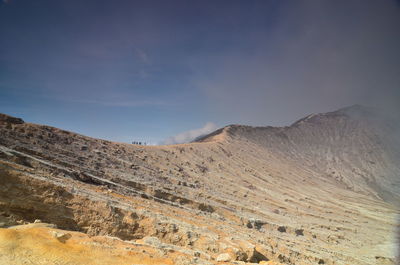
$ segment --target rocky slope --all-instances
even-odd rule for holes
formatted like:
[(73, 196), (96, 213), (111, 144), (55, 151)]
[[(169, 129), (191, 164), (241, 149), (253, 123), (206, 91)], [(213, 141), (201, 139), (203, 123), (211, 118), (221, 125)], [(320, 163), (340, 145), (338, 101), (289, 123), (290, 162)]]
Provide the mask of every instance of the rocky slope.
[(0, 227), (0, 264), (172, 264), (260, 263), (269, 264), (395, 264), (397, 220), (399, 210), (400, 182), (400, 159), (395, 127), (374, 121), (371, 110), (356, 106), (329, 113), (311, 115), (287, 127), (255, 127), (232, 125), (221, 129), (193, 143), (167, 146), (139, 146), (95, 139), (47, 126), (25, 123), (20, 119), (0, 114)]

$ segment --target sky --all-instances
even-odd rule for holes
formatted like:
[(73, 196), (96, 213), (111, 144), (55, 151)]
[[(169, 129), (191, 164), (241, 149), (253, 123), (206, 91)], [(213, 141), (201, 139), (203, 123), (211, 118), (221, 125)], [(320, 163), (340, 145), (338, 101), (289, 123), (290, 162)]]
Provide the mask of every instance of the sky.
[(27, 122), (45, 124), (99, 138), (122, 142), (142, 141), (151, 144), (170, 144), (190, 141), (197, 136), (230, 124), (285, 126), (309, 114), (331, 111), (354, 104), (383, 107), (392, 112), (400, 114), (400, 0), (306, 0), (196, 1), (70, 0), (0, 0), (0, 112), (23, 118)]

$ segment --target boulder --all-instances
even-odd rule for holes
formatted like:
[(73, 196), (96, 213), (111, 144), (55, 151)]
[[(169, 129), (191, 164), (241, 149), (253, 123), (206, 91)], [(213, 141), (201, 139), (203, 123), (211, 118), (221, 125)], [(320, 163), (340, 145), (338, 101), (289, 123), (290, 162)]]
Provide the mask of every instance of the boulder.
[(62, 232), (52, 231), (52, 233), (53, 237), (57, 239), (59, 241), (63, 243), (64, 243), (73, 236), (70, 235), (72, 234)]
[(231, 261), (232, 258), (231, 257), (229, 253), (223, 253), (219, 255), (218, 255), (216, 259), (217, 262), (227, 262)]

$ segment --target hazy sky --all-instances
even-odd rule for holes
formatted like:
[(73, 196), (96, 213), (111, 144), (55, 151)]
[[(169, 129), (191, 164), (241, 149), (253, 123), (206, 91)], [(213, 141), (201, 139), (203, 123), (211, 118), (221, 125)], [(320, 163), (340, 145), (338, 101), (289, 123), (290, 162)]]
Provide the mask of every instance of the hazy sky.
[(194, 135), (233, 123), (253, 125), (287, 125), (311, 113), (326, 112), (357, 103), (369, 105), (387, 106), (393, 111), (400, 111), (400, 2), (393, 0), (321, 0), (199, 1), (67, 0), (0, 0), (0, 112), (21, 117), (27, 121), (46, 124), (96, 137), (127, 142), (136, 140), (158, 143), (166, 140), (170, 143), (188, 140)]

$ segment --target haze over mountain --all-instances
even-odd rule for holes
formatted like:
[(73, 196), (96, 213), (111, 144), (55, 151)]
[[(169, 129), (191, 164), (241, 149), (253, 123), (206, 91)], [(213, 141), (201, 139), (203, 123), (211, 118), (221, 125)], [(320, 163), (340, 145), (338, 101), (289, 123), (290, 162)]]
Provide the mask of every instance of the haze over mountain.
[(230, 264), (308, 265), (313, 264), (346, 265), (399, 264), (400, 182), (400, 0), (204, 0), (198, 1), (176, 0), (58, 0), (0, 0), (0, 114), (0, 142), (0, 265), (37, 265)]
[(127, 143), (134, 141), (157, 143), (185, 132), (200, 128), (212, 121), (218, 128), (228, 124), (264, 125), (284, 126), (310, 113), (333, 110), (356, 103), (384, 108), (393, 113), (400, 113), (400, 54), (399, 50), (400, 6), (398, 0), (251, 0), (203, 0), (199, 1), (171, 0), (120, 0), (116, 3), (108, 0), (71, 0), (65, 1), (43, 0), (0, 0), (0, 112), (24, 118), (32, 122), (46, 124), (98, 138)]
[(400, 184), (400, 153), (397, 123), (375, 118), (379, 116), (373, 109), (360, 106), (354, 106), (333, 112), (310, 115), (286, 127), (255, 127), (239, 125), (229, 125), (187, 144), (156, 146), (143, 146), (112, 142), (88, 137), (48, 126), (26, 123), (22, 119), (0, 114), (0, 194), (0, 223), (5, 229), (0, 229), (0, 264), (182, 264), (239, 264), (252, 263), (275, 264), (396, 264)]

